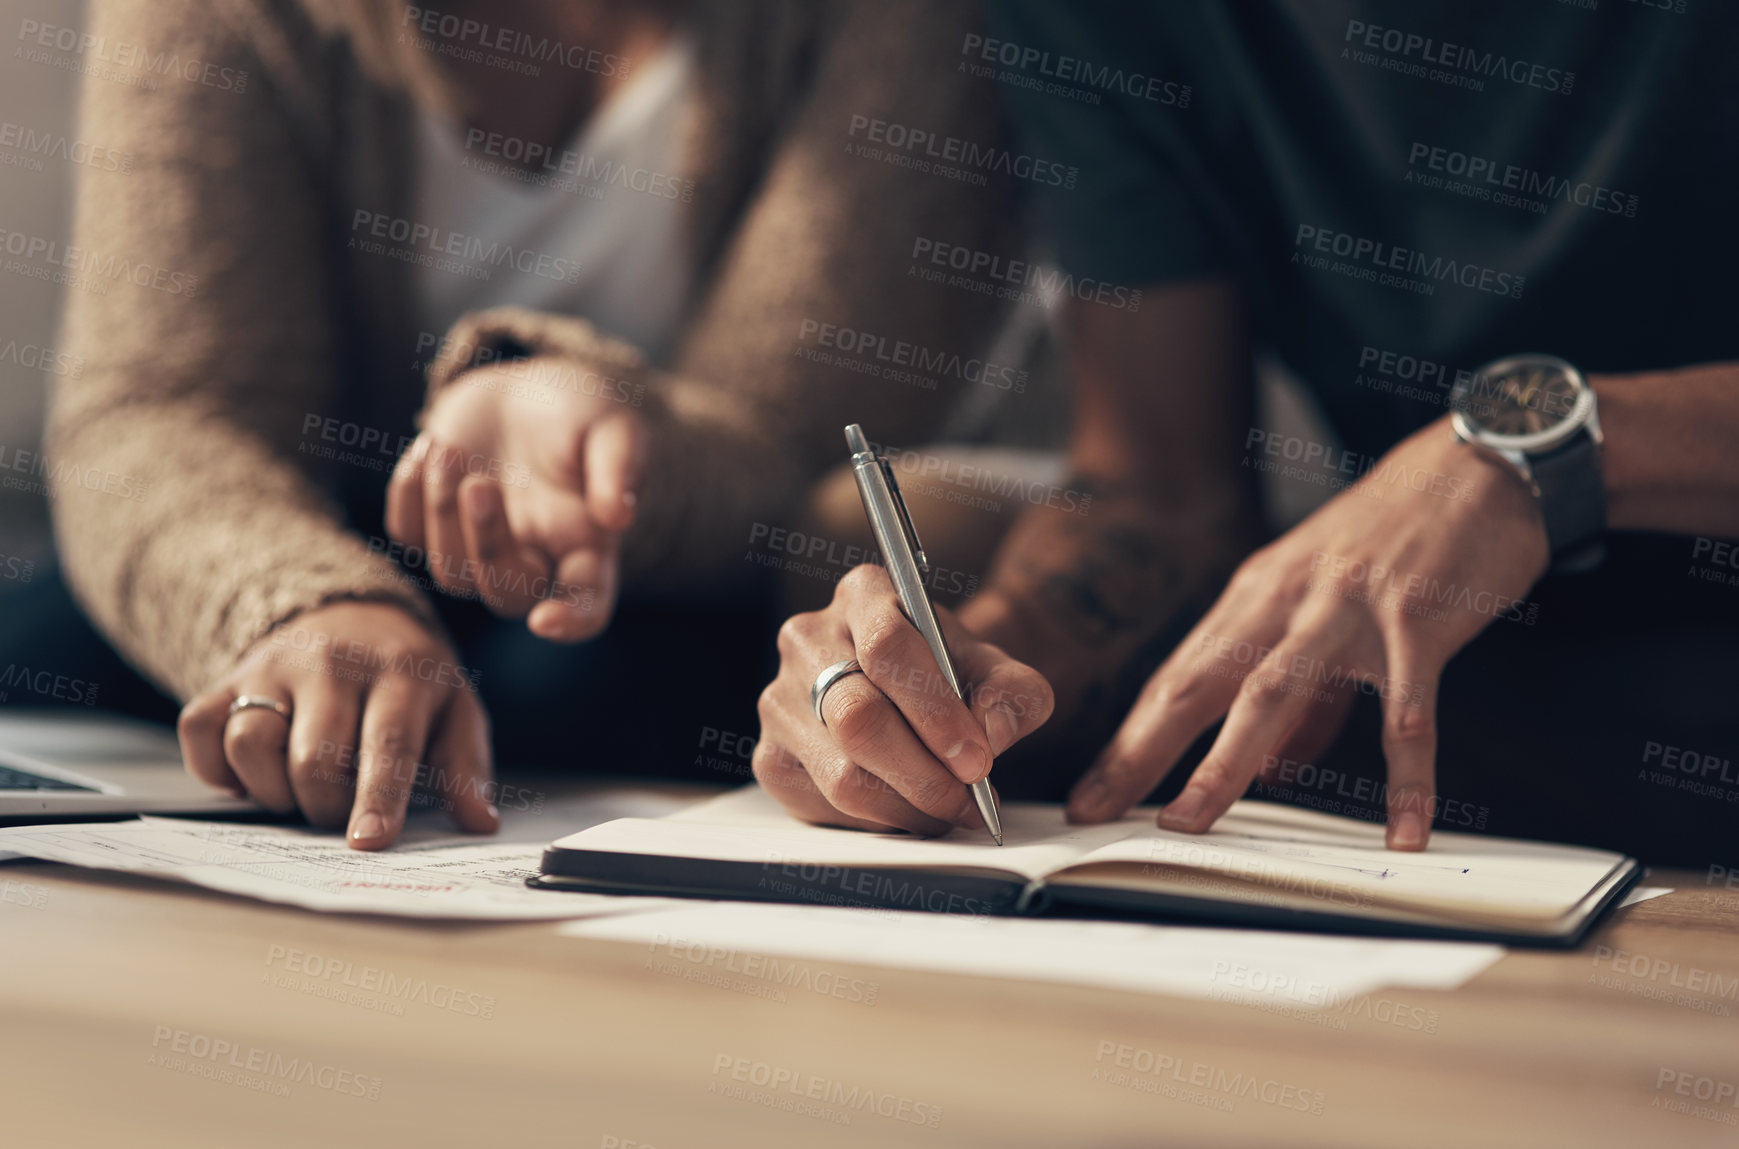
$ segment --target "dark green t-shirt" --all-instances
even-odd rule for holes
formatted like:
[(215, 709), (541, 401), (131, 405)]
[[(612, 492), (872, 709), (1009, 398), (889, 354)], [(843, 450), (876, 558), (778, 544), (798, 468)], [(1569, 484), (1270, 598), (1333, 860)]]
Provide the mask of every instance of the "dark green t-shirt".
[(1631, 371), (1739, 357), (1739, 2), (1693, 0), (1172, 0), (1143, 4), (998, 0), (989, 36), (963, 47), (963, 66), (1005, 90), (1026, 149), (1080, 170), (1073, 187), (1043, 189), (1043, 213), (1065, 272), (1130, 287), (1228, 274), (1242, 284), (1260, 339), (1308, 383), (1349, 448), (1375, 454), (1443, 412), (1454, 377), (1500, 355), (1529, 350), (1561, 355), (1590, 372)]

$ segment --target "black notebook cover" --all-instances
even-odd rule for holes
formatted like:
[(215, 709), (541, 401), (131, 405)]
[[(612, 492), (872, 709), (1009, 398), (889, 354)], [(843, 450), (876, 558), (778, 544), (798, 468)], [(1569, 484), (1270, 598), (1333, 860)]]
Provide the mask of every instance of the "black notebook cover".
[(997, 871), (945, 872), (824, 865), (784, 865), (770, 872), (765, 864), (548, 847), (544, 852), (540, 875), (526, 880), (533, 888), (624, 895), (682, 897), (970, 914), (1114, 917), (1374, 936), (1474, 941), (1526, 947), (1575, 948), (1645, 872), (1638, 861), (1624, 859), (1622, 878), (1608, 887), (1597, 907), (1567, 936), (1546, 936), (1381, 920), (1336, 913), (1170, 894), (1068, 885), (1028, 885), (1017, 876)]

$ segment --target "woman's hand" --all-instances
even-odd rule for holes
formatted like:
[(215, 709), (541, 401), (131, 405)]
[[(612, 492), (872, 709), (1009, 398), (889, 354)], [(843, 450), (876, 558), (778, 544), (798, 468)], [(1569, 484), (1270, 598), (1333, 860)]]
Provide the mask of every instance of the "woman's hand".
[(1435, 805), (1435, 714), (1439, 676), (1448, 659), (1496, 618), (1526, 620), (1523, 596), (1548, 567), (1548, 546), (1536, 498), (1509, 464), (1455, 440), (1447, 420), (1439, 420), (1402, 442), (1356, 483), (1295, 528), (1245, 561), (1218, 602), (1150, 680), (1116, 737), (1070, 794), (1069, 816), (1077, 822), (1115, 819), (1150, 792), (1203, 732), (1223, 717), (1223, 729), (1183, 790), (1159, 816), (1161, 826), (1191, 832), (1205, 831), (1240, 797), (1266, 760), (1301, 742), (1322, 746), (1331, 740), (1354, 690), (1377, 694), (1384, 708), (1383, 747), (1388, 767), (1388, 845), (1396, 849), (1424, 849)]
[(552, 641), (573, 642), (596, 636), (609, 621), (617, 591), (620, 539), (631, 523), (646, 452), (646, 425), (636, 406), (640, 393), (626, 384), (553, 360), (523, 359), (469, 371), (438, 394), (419, 438), (397, 466), (388, 490), (386, 525), (394, 540), (426, 551), (430, 576), (448, 592), (476, 596), (502, 617), (526, 617), (531, 632)]
[[(493, 833), (500, 821), (491, 800), (492, 778), (488, 722), (475, 690), (475, 674), (460, 666), (450, 648), (402, 609), (382, 603), (338, 603), (296, 616), (262, 638), (227, 677), (186, 704), (178, 720), (181, 749), (189, 772), (208, 784), (247, 796), (279, 814), (300, 811), (316, 827), (348, 827), (348, 842), (356, 849), (384, 849), (402, 831), (408, 801), (419, 783), (443, 805), (461, 830)], [(288, 708), (289, 719), (263, 706), (229, 712), (232, 701), (244, 695), (274, 700)]]
[[(809, 822), (880, 831), (898, 829), (934, 836), (957, 824), (983, 825), (967, 785), (990, 773), (992, 759), (1045, 722), (1054, 706), (1051, 689), (1039, 673), (965, 631), (949, 611), (937, 610), (958, 675), (969, 685), (966, 704), (953, 694), (919, 632), (907, 621), (884, 569), (864, 564), (841, 580), (831, 604), (822, 611), (795, 615), (780, 630), (781, 666), (776, 678), (760, 697), (761, 736), (752, 759), (757, 780), (792, 814)], [(824, 697), (825, 726), (811, 712), (810, 690), (820, 671), (838, 661), (856, 658), (863, 670), (838, 679)]]

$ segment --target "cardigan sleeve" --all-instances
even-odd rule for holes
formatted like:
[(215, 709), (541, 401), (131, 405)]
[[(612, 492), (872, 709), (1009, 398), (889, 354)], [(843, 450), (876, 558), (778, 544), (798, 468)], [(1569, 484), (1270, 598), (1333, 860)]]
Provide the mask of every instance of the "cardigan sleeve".
[(336, 335), (327, 302), (319, 181), (309, 140), (292, 127), (293, 113), (266, 73), (245, 8), (206, 0), (91, 0), (87, 30), (114, 63), (85, 72), (79, 132), (133, 157), (116, 171), (85, 168), (79, 183), (72, 240), (60, 258), (69, 275), (64, 341), (86, 364), (80, 378), (60, 380), (52, 397), (47, 440), (56, 535), (68, 581), (87, 612), (124, 655), (160, 684), (185, 699), (225, 673), (263, 632), (299, 613), (339, 599), (392, 601), (437, 626), (428, 602), (342, 525), (337, 511), (297, 461), (303, 413), (319, 410), (333, 388)]

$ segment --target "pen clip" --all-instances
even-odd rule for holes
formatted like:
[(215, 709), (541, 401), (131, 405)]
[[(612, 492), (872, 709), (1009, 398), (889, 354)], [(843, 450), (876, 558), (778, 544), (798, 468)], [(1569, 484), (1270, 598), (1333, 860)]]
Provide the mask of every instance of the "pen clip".
[(878, 455), (877, 460), (888, 487), (905, 535), (911, 545), (920, 574), (927, 576), (931, 573), (927, 556), (917, 533), (891, 465), (886, 458)]

